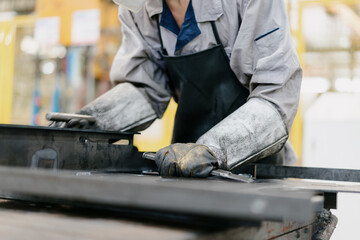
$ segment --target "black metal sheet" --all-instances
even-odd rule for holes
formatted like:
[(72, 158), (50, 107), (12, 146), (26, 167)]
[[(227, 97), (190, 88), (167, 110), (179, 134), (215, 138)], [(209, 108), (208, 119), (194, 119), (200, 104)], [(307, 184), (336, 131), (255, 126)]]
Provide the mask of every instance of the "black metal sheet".
[[(110, 170), (128, 172), (140, 172), (143, 170), (156, 170), (156, 166), (153, 162), (142, 159), (141, 155), (133, 145), (133, 134), (129, 133), (123, 133), (96, 131), (73, 129), (68, 129), (11, 125), (0, 125), (0, 166), (7, 166), (25, 167), (36, 168), (64, 169), (75, 170)], [(126, 143), (116, 144), (120, 140)]]
[(127, 174), (101, 175), (92, 175), (80, 174), (73, 172), (20, 169), (16, 168), (0, 168), (0, 190), (4, 197), (11, 195), (33, 196), (53, 199), (104, 205), (128, 209), (140, 209), (157, 212), (164, 212), (188, 214), (214, 218), (254, 221), (281, 221), (285, 219), (303, 221), (312, 219), (314, 212), (322, 209), (323, 203), (323, 198), (312, 191), (300, 190), (293, 188), (281, 187), (277, 184), (268, 183), (264, 184), (246, 184), (213, 180), (175, 179), (166, 179), (154, 176), (131, 175)]
[(289, 166), (282, 166), (266, 164), (255, 164), (255, 172), (256, 178), (268, 178), (272, 179), (277, 178), (281, 179), (284, 178), (312, 179), (320, 180), (337, 181), (356, 182), (360, 182), (360, 170), (352, 169), (344, 169), (322, 168), (299, 167)]
[(314, 180), (293, 180), (289, 179), (283, 180), (272, 180), (268, 179), (270, 180), (260, 180), (265, 183), (276, 184), (283, 187), (292, 188), (315, 191), (323, 193), (360, 193), (360, 183), (337, 182), (324, 181)]

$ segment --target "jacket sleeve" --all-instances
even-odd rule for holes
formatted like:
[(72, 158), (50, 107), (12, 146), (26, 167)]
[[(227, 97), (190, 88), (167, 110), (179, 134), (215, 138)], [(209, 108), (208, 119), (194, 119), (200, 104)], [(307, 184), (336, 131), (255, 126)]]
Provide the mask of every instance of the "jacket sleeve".
[(119, 16), (122, 26), (123, 39), (122, 44), (115, 58), (111, 69), (110, 76), (111, 81), (116, 84), (127, 82), (132, 84), (140, 91), (150, 104), (158, 117), (161, 117), (166, 109), (171, 97), (167, 82), (167, 78), (160, 63), (159, 59), (154, 56), (154, 51), (151, 50), (151, 46), (145, 41), (138, 28), (135, 21), (139, 22), (139, 25), (147, 27), (151, 22), (149, 17), (145, 16), (145, 12), (134, 14), (127, 10), (119, 6)]
[(166, 78), (164, 73), (146, 44), (135, 24), (134, 16), (131, 15), (129, 11), (119, 7), (119, 17), (122, 24), (123, 40), (122, 44), (114, 60), (110, 74), (110, 78), (116, 86), (106, 93), (85, 106), (79, 113), (95, 116), (97, 123), (97, 127), (104, 130), (113, 131), (139, 131), (146, 128), (157, 118), (162, 117), (170, 99), (170, 95), (167, 89)]
[(222, 168), (231, 169), (242, 163), (253, 161), (272, 155), (282, 149), (288, 137), (297, 110), (302, 76), (302, 72), (296, 52), (292, 43), (286, 11), (283, 0), (262, 1), (258, 0), (250, 0), (241, 5), (241, 15), (242, 23), (235, 43), (232, 52), (230, 61), (231, 67), (241, 83), (249, 89), (250, 95), (247, 103), (202, 136), (197, 143), (207, 145), (217, 154)]

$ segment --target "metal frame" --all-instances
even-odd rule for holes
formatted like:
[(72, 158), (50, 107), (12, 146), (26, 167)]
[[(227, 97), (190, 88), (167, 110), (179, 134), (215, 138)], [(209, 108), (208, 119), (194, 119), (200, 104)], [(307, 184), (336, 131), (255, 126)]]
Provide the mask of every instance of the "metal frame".
[(356, 182), (360, 182), (360, 170), (350, 169), (319, 168), (303, 167), (285, 166), (281, 166), (266, 164), (254, 164), (254, 175), (256, 178), (265, 179), (271, 178), (272, 179), (295, 178), (300, 179), (309, 179), (320, 180), (335, 181)]
[[(149, 213), (156, 216), (169, 214), (177, 219), (189, 221), (189, 219), (202, 220), (207, 223), (210, 218), (215, 222), (222, 221), (239, 223), (245, 221), (256, 222), (267, 221), (282, 221), (286, 219), (301, 221), (308, 221), (313, 218), (315, 212), (320, 211), (323, 207), (336, 208), (336, 192), (360, 192), (360, 185), (337, 185), (339, 184), (283, 180), (273, 180), (277, 178), (304, 178), (360, 182), (359, 170), (289, 167), (264, 164), (248, 165), (257, 180), (251, 184), (246, 184), (220, 180), (216, 177), (205, 180), (183, 179), (166, 179), (155, 176), (144, 176), (145, 171), (155, 174), (157, 168), (154, 162), (142, 158), (142, 154), (133, 145), (133, 134), (87, 130), (5, 125), (0, 125), (0, 170), (0, 197), (13, 199), (97, 206), (138, 213)], [(125, 141), (127, 144), (115, 144), (119, 141)], [(39, 170), (46, 167), (50, 170)]]
[(99, 171), (117, 171), (141, 173), (144, 170), (149, 171), (157, 169), (155, 163), (147, 160), (142, 159), (141, 155), (133, 145), (133, 133), (122, 133), (95, 131), (72, 129), (66, 129), (42, 127), (19, 126), (9, 125), (0, 125), (0, 165), (4, 166), (40, 168), (78, 170)]
[(323, 197), (317, 195), (316, 191), (300, 190), (282, 186), (276, 183), (254, 184), (246, 184), (214, 180), (174, 179), (166, 179), (155, 176), (138, 176), (129, 174), (99, 175), (80, 174), (75, 172), (40, 170), (33, 170), (18, 168), (12, 168), (0, 167), (0, 187), (1, 197), (8, 198), (22, 199), (26, 200), (30, 197), (35, 197), (46, 202), (71, 202), (87, 204), (109, 206), (120, 209), (149, 211), (157, 213), (172, 213), (176, 218), (177, 214), (196, 216), (204, 218), (210, 218), (232, 222), (253, 221), (280, 221), (287, 220), (308, 221), (312, 219), (315, 211), (321, 211), (323, 204)]

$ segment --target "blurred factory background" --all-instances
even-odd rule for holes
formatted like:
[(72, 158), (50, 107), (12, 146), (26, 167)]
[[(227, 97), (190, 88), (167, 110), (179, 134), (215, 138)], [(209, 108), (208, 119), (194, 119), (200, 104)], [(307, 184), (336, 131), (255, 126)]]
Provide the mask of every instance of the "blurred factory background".
[[(0, 123), (34, 125), (47, 125), (44, 115), (48, 112), (75, 112), (111, 87), (108, 74), (114, 57), (121, 43), (121, 29), (117, 17), (117, 6), (110, 0), (0, 0)], [(360, 0), (286, 0), (293, 36), (304, 71), (304, 75), (300, 108), (291, 133), (291, 140), (299, 157), (298, 165), (346, 168), (360, 168), (359, 154), (360, 150)], [(170, 143), (173, 117), (177, 107), (172, 101), (163, 120), (155, 121), (153, 126), (136, 138), (136, 145), (142, 150), (156, 150)], [(339, 195), (339, 203), (346, 206), (337, 213), (340, 219), (338, 228), (333, 239), (354, 239), (343, 237), (348, 235), (352, 225), (348, 215), (360, 214), (359, 197)]]

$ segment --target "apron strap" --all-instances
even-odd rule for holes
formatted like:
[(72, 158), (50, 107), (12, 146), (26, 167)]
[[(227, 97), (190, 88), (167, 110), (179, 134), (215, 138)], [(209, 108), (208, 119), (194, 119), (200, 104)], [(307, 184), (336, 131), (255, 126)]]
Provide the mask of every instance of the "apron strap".
[(164, 55), (168, 55), (167, 51), (164, 47), (162, 36), (160, 26), (159, 15), (160, 14), (156, 15), (156, 19), (158, 31), (160, 41), (162, 53)]
[(218, 45), (222, 45), (222, 43), (220, 39), (220, 38), (216, 25), (214, 21), (211, 21), (211, 25), (213, 30), (214, 35)]

